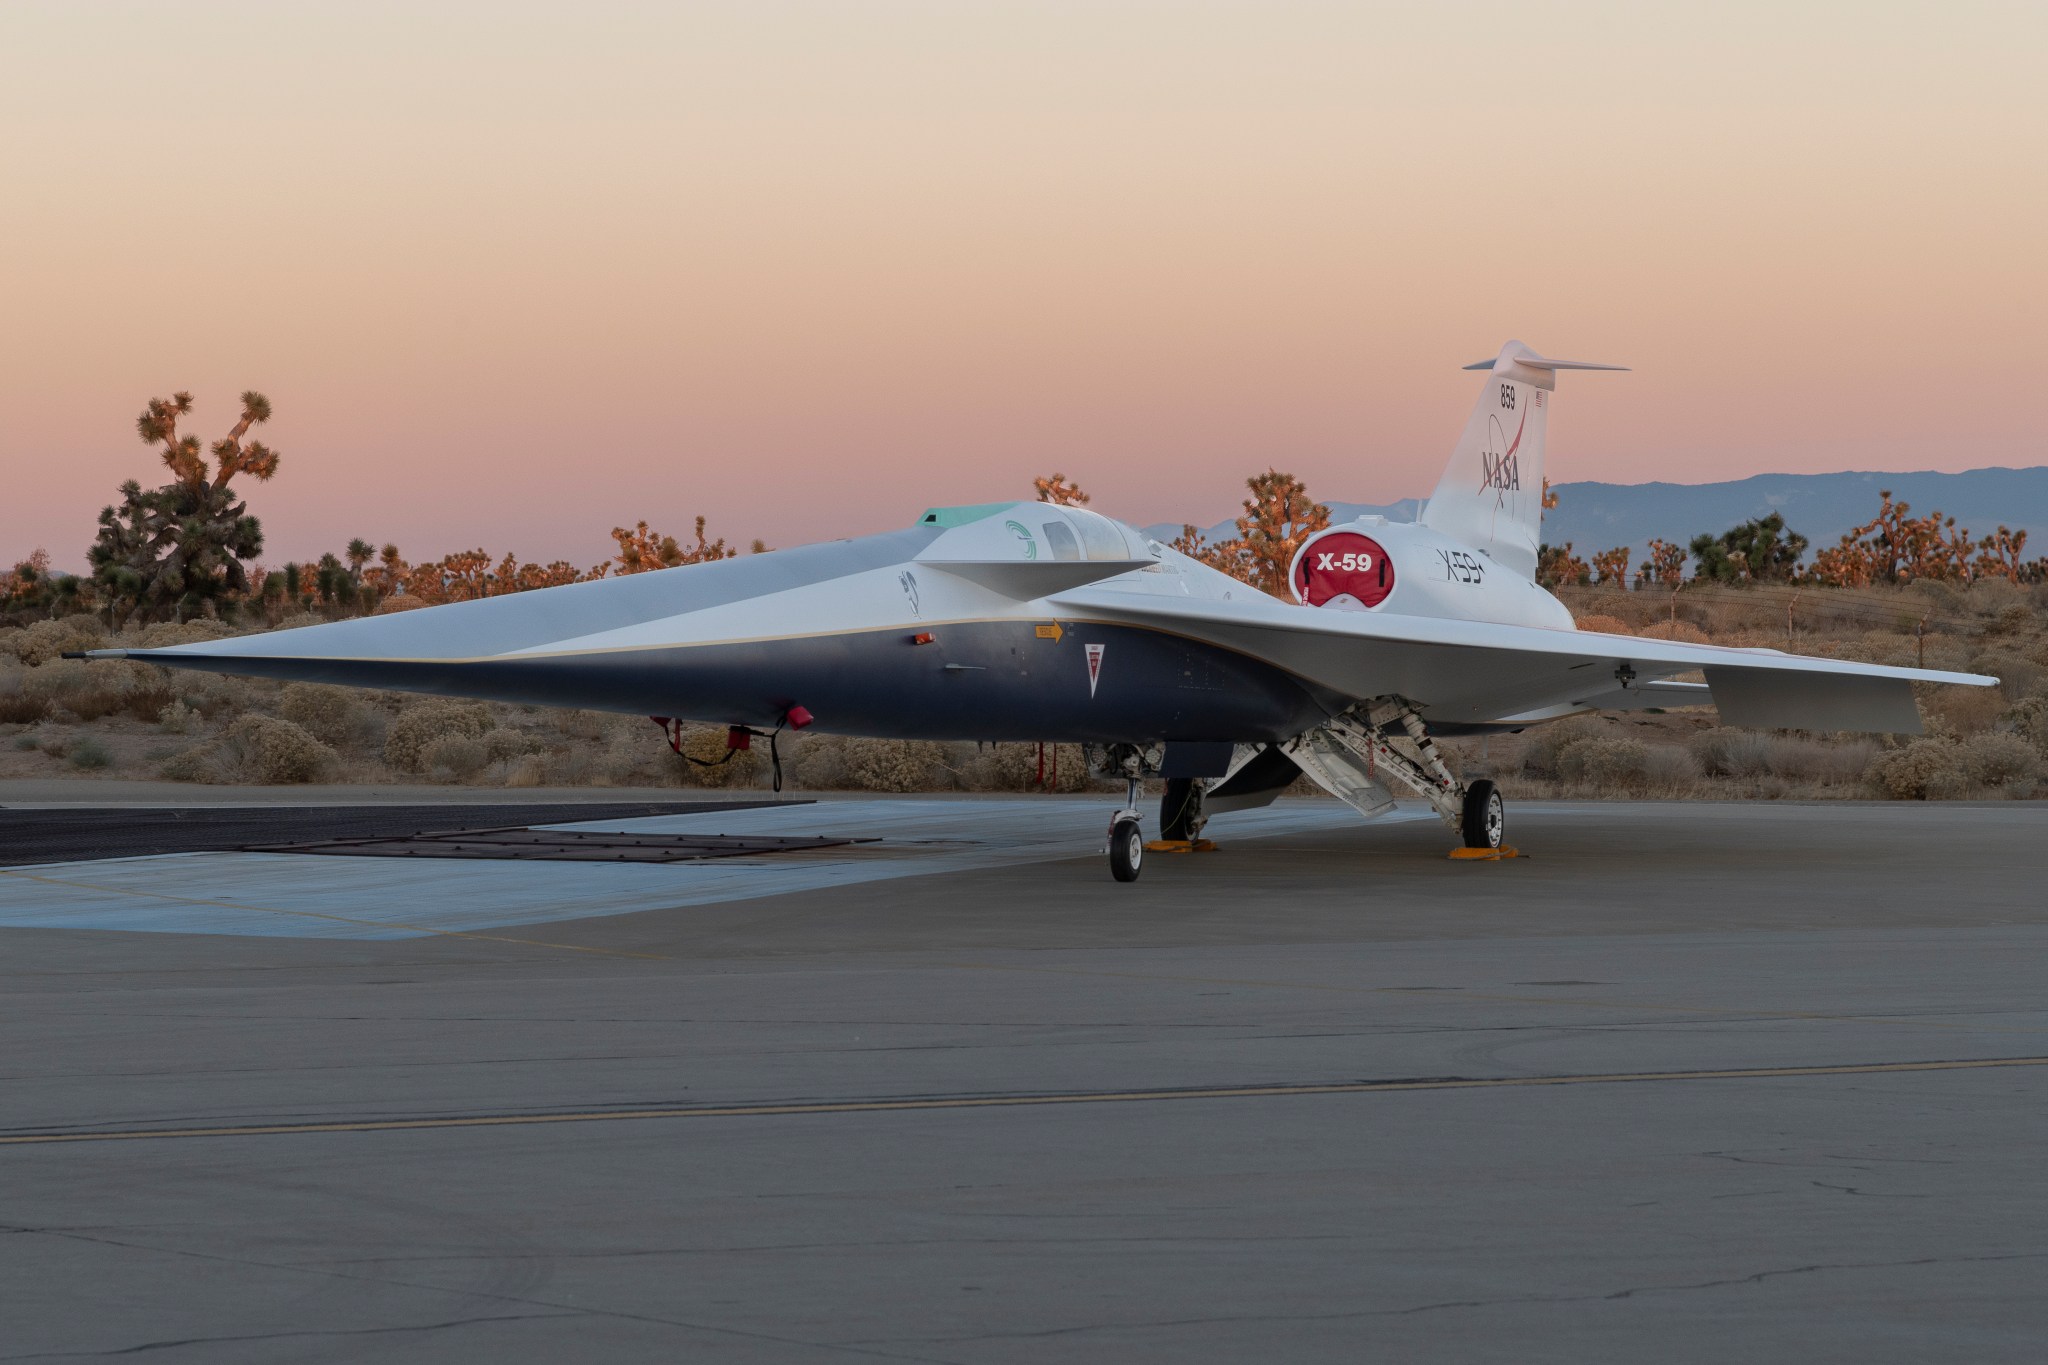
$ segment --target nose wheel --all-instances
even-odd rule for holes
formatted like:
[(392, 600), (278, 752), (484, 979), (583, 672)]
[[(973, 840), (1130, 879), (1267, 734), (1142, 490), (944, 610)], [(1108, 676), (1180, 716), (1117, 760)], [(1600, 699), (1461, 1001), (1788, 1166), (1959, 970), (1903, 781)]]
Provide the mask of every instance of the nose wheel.
[(1132, 882), (1138, 879), (1141, 871), (1144, 853), (1144, 840), (1140, 821), (1135, 818), (1119, 818), (1112, 825), (1109, 838), (1109, 858), (1113, 878), (1119, 882)]
[(1142, 869), (1145, 847), (1141, 821), (1137, 808), (1140, 791), (1140, 781), (1135, 775), (1127, 778), (1127, 797), (1125, 807), (1113, 814), (1108, 839), (1108, 854), (1113, 878), (1119, 882), (1133, 882), (1138, 878)]

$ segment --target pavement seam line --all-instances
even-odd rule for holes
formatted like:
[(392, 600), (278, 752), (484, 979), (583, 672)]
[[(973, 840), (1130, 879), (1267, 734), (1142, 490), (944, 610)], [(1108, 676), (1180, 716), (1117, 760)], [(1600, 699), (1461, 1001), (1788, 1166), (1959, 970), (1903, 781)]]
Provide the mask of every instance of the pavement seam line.
[(50, 1145), (66, 1143), (381, 1132), (669, 1119), (777, 1117), (1240, 1098), (1277, 1098), (1427, 1091), (1556, 1087), (1578, 1085), (1876, 1075), (1993, 1069), (2048, 1067), (2048, 1056), (2020, 1057), (1516, 1077), (1449, 1078), (1263, 1085), (1022, 1095), (994, 1095), (710, 1106), (693, 1108), (593, 1110), (542, 1114), (510, 1114), (28, 1134), (0, 1135), (0, 1146)]
[[(1940, 1029), (1985, 1030), (1975, 1022), (1952, 1022), (1915, 1017), (1735, 1008), (1562, 996), (1519, 995), (1469, 991), (1455, 987), (1444, 991), (1440, 999), (1447, 1003), (1453, 1001), (1577, 1006), (1587, 1008), (1730, 1017), (1737, 1019), (1767, 1019), (1871, 1023)], [(1207, 977), (972, 962), (944, 964), (952, 970), (1006, 972), (1100, 977), (1185, 984), (1221, 985), (1356, 994), (1417, 994), (1413, 988)], [(2038, 1033), (2040, 1029), (1998, 1029), (2002, 1032)]]
[(107, 886), (9, 869), (0, 869), (0, 877), (5, 877), (103, 893), (184, 904), (307, 918), (379, 929), (399, 929), (424, 935), (539, 947), (606, 956), (647, 960), (669, 960), (661, 955), (556, 943), (469, 931), (449, 930), (392, 921), (374, 921), (320, 912), (251, 905), (223, 900), (179, 896), (174, 894)]

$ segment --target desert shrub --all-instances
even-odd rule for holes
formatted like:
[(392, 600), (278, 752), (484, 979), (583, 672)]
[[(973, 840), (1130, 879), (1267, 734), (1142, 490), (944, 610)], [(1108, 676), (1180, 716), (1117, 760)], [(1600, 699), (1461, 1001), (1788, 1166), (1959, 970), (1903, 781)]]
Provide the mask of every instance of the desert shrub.
[(182, 623), (162, 622), (144, 627), (137, 636), (137, 648), (163, 648), (175, 645), (215, 640), (231, 636), (236, 633), (233, 628), (218, 620), (201, 619)]
[(1996, 727), (2008, 705), (2000, 689), (1956, 686), (1916, 686), (1916, 691), (1923, 699), (1922, 709), (1935, 731), (1961, 737), (1986, 731)]
[(884, 792), (913, 792), (951, 788), (945, 745), (930, 741), (851, 739), (845, 745), (845, 772), (848, 786), (860, 790)]
[(1937, 799), (1960, 795), (1970, 787), (1970, 776), (1964, 764), (1960, 746), (1934, 739), (1917, 739), (1902, 747), (1881, 752), (1872, 761), (1865, 775), (1866, 781), (1882, 795), (1891, 799)]
[(2048, 755), (2048, 696), (2038, 696), (2023, 700), (2003, 712), (2000, 717), (2000, 724), (2028, 741), (2043, 755)]
[(537, 754), (530, 754), (512, 761), (506, 773), (504, 785), (509, 788), (531, 788), (545, 785), (548, 769), (544, 756)]
[(166, 707), (176, 703), (176, 696), (169, 687), (161, 684), (151, 684), (131, 689), (124, 694), (123, 709), (134, 719), (147, 723), (156, 723)]
[(401, 593), (385, 599), (378, 605), (373, 614), (378, 615), (392, 614), (422, 608), (429, 605), (424, 599), (409, 594)]
[(246, 679), (214, 674), (191, 673), (179, 675), (177, 691), (182, 700), (206, 719), (212, 720), (224, 715), (233, 716), (253, 708), (259, 695), (263, 695), (263, 686)]
[(1921, 578), (1912, 582), (1900, 599), (1902, 610), (1942, 618), (1968, 615), (1970, 596), (1966, 586), (1955, 582), (1931, 578)]
[(167, 760), (159, 771), (170, 780), (210, 783), (252, 782), (264, 784), (290, 784), (314, 781), (331, 770), (337, 758), (333, 750), (292, 722), (257, 714), (242, 715), (222, 733)]
[(197, 712), (180, 700), (173, 699), (160, 709), (155, 719), (158, 726), (163, 732), (173, 734), (185, 734), (191, 729), (197, 718)]
[(572, 786), (589, 785), (597, 777), (600, 765), (599, 755), (586, 748), (574, 748), (558, 754), (550, 755), (546, 765), (547, 785)]
[(278, 704), (278, 714), (331, 747), (340, 748), (360, 741), (367, 727), (369, 718), (365, 706), (354, 692), (346, 688), (306, 683), (291, 683), (284, 688)]
[(391, 724), (387, 731), (383, 751), (385, 762), (404, 772), (419, 772), (424, 768), (426, 747), (437, 739), (453, 736), (480, 739), (496, 726), (488, 707), (480, 703), (433, 701), (408, 707)]
[(597, 740), (604, 736), (604, 717), (599, 713), (582, 710), (564, 710), (550, 713), (549, 720), (553, 728), (566, 738), (582, 740)]
[(2026, 739), (2012, 733), (1988, 732), (1969, 737), (1961, 746), (1962, 763), (1970, 778), (1977, 783), (1990, 786), (2031, 784), (2041, 768), (2041, 756)]
[(1585, 739), (1565, 746), (1558, 754), (1557, 767), (1559, 777), (1568, 782), (1588, 785), (1605, 790), (1632, 788), (1641, 783), (1649, 767), (1649, 747), (1640, 740), (1618, 736), (1605, 736)]
[(12, 746), (18, 751), (34, 751), (39, 747), (40, 741), (38, 736), (32, 732), (17, 735)]
[(757, 741), (760, 750), (731, 751), (727, 749), (725, 728), (686, 728), (682, 740), (684, 755), (695, 762), (685, 762), (670, 755), (668, 760), (683, 771), (672, 775), (684, 782), (710, 788), (744, 787), (752, 785), (767, 767), (766, 740)]
[(510, 760), (543, 753), (547, 746), (537, 735), (507, 727), (502, 727), (491, 730), (483, 737), (490, 760), (494, 762)]
[(51, 706), (49, 698), (18, 691), (0, 693), (0, 724), (32, 724), (40, 722), (48, 716)]
[(40, 732), (36, 737), (36, 747), (45, 754), (53, 758), (64, 758), (69, 754), (73, 741), (71, 737), (62, 733), (52, 731)]
[(1667, 619), (1649, 624), (1636, 633), (1644, 638), (1693, 643), (1710, 643), (1709, 637), (1705, 631), (1685, 620), (1672, 621)]
[(77, 691), (64, 696), (62, 706), (79, 720), (85, 722), (95, 721), (126, 709), (126, 694), (116, 689), (101, 687)]
[(1047, 790), (1076, 794), (1093, 789), (1096, 781), (1089, 773), (1081, 746), (1072, 744), (1044, 745), (1043, 778), (1041, 782), (1040, 747), (1036, 742), (1014, 742), (962, 749), (954, 765), (959, 785), (971, 791), (1026, 793)]
[(1522, 766), (1533, 775), (1552, 778), (1560, 777), (1559, 763), (1562, 752), (1577, 743), (1604, 735), (1609, 728), (1592, 716), (1566, 717), (1539, 727), (1525, 743), (1522, 753)]
[(2009, 649), (1998, 648), (1986, 650), (1972, 658), (1968, 667), (1973, 672), (1999, 677), (1999, 691), (2006, 701), (2015, 701), (2040, 691), (2043, 679), (2048, 676), (2048, 670), (2028, 656)]
[(1701, 776), (1699, 763), (1687, 749), (1674, 745), (1648, 745), (1647, 757), (1643, 772), (1643, 781), (1650, 786), (1668, 788), (1690, 788)]
[(1754, 778), (1769, 773), (1772, 753), (1772, 737), (1753, 731), (1722, 727), (1701, 732), (1692, 737), (1687, 746), (1705, 774), (1714, 777)]
[(239, 745), (246, 750), (242, 765), (262, 784), (304, 783), (315, 780), (332, 766), (336, 757), (332, 750), (301, 728), (287, 721), (250, 714), (239, 719), (222, 737), (232, 746)]
[(842, 736), (804, 732), (790, 738), (783, 750), (785, 773), (789, 782), (796, 787), (814, 790), (840, 789), (846, 787), (845, 762), (847, 740)]
[(1826, 652), (1835, 657), (1895, 666), (1912, 667), (1917, 666), (1919, 654), (1918, 644), (1912, 635), (1893, 631), (1875, 630), (1863, 633), (1859, 638), (1835, 642)]
[(1627, 623), (1611, 615), (1597, 613), (1575, 617), (1576, 629), (1587, 632), (1626, 635), (1634, 633)]
[(2010, 607), (2018, 606), (2025, 610), (2027, 590), (2020, 585), (1998, 576), (1985, 576), (1973, 580), (1960, 598), (1969, 615), (1992, 622), (1998, 621)]
[(33, 622), (12, 640), (15, 654), (25, 664), (35, 667), (57, 660), (61, 653), (100, 647), (106, 640), (105, 628), (92, 616), (74, 615), (59, 619)]
[(103, 685), (105, 674), (95, 674), (85, 660), (56, 660), (28, 669), (21, 677), (21, 690), (25, 693), (56, 699), (75, 693), (94, 690)]
[(1992, 620), (1986, 626), (1986, 634), (1998, 636), (2009, 636), (2025, 634), (2043, 625), (2041, 616), (2029, 605), (2022, 601), (2015, 601), (1998, 609)]
[(1757, 737), (1764, 740), (1762, 753), (1764, 769), (1772, 775), (1787, 781), (1824, 785), (1859, 783), (1879, 747), (1872, 741), (1858, 740), (1839, 743), (1788, 735)]
[(484, 739), (461, 734), (445, 734), (424, 744), (419, 754), (419, 769), (437, 778), (459, 780), (470, 778), (481, 772), (491, 759)]
[(112, 762), (112, 755), (98, 739), (89, 736), (79, 739), (71, 748), (67, 759), (72, 766), (81, 770), (96, 770), (108, 767)]

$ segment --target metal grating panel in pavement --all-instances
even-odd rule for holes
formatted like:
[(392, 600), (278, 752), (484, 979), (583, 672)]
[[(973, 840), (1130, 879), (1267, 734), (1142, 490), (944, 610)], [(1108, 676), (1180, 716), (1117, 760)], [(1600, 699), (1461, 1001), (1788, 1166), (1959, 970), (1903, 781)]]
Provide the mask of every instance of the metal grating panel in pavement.
[(876, 842), (875, 838), (755, 835), (730, 836), (688, 833), (633, 833), (536, 828), (521, 826), (395, 836), (342, 838), (280, 844), (246, 846), (242, 851), (368, 857), (651, 863), (675, 863), (743, 856), (798, 852)]

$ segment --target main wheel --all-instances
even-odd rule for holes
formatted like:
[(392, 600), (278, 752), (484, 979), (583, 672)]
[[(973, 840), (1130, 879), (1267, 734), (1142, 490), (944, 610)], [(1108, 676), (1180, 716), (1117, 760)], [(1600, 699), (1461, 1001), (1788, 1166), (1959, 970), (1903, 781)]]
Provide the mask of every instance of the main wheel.
[(1160, 839), (1170, 841), (1191, 841), (1196, 835), (1196, 817), (1199, 813), (1201, 796), (1194, 779), (1167, 779), (1160, 809)]
[(1133, 882), (1139, 877), (1144, 853), (1144, 842), (1140, 822), (1135, 819), (1122, 819), (1113, 824), (1109, 840), (1109, 857), (1113, 877), (1120, 882)]
[(1461, 830), (1465, 846), (1471, 848), (1500, 848), (1504, 833), (1504, 803), (1493, 781), (1483, 779), (1474, 782), (1468, 787), (1463, 803)]

